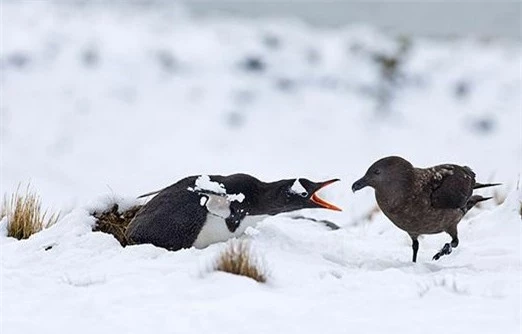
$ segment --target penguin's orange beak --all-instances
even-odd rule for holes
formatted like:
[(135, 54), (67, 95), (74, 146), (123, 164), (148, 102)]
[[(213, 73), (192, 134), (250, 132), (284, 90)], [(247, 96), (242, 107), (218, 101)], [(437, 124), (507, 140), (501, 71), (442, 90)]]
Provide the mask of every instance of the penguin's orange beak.
[(333, 183), (339, 181), (339, 179), (333, 179), (324, 182), (320, 184), (319, 188), (314, 192), (310, 198), (311, 201), (320, 206), (326, 209), (328, 209), (336, 211), (342, 211), (342, 209), (333, 204), (330, 203), (325, 200), (324, 200), (317, 195), (317, 194), (320, 190)]

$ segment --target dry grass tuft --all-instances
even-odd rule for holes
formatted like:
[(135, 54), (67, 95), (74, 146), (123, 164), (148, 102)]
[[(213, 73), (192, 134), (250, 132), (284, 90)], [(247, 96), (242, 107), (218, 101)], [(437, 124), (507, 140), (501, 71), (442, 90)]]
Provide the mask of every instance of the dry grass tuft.
[(0, 218), (7, 217), (7, 233), (9, 237), (13, 237), (19, 240), (28, 238), (32, 235), (56, 223), (59, 217), (59, 213), (49, 215), (47, 211), (42, 212), (41, 205), (41, 200), (38, 195), (30, 190), (29, 184), (24, 192), (20, 192), (20, 186), (10, 197), (4, 196), (2, 207), (0, 211)]
[(96, 224), (92, 231), (99, 231), (113, 235), (120, 243), (122, 246), (126, 246), (128, 243), (125, 233), (127, 227), (130, 222), (135, 216), (142, 206), (138, 205), (132, 207), (126, 211), (120, 212), (118, 204), (114, 204), (110, 209), (100, 213), (96, 212), (91, 214), (96, 218)]
[(251, 278), (261, 283), (265, 283), (268, 275), (259, 260), (257, 260), (252, 252), (250, 245), (247, 241), (236, 241), (232, 240), (227, 246), (227, 248), (220, 254), (215, 266), (215, 270)]

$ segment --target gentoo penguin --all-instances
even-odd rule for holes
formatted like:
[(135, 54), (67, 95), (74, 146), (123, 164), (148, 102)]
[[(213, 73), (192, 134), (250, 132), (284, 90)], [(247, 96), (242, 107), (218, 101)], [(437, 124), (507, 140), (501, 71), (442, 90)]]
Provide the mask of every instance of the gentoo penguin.
[(436, 234), (442, 232), (448, 233), (452, 238), (451, 243), (446, 243), (442, 249), (433, 256), (433, 260), (438, 260), (441, 256), (450, 254), (453, 248), (457, 247), (459, 243), (457, 225), (466, 213), (477, 203), (491, 198), (478, 195), (472, 195), (474, 189), (494, 186), (500, 184), (480, 184), (475, 181), (475, 174), (469, 167), (450, 164), (445, 164), (427, 168), (416, 168), (408, 161), (400, 157), (393, 156), (381, 159), (371, 165), (364, 176), (353, 184), (352, 188), (354, 192), (368, 186), (374, 188), (377, 202), (384, 214), (399, 228), (407, 232), (412, 240), (413, 255), (412, 260), (416, 262), (419, 245), (418, 236), (424, 234)]
[(248, 226), (252, 226), (267, 216), (307, 208), (323, 208), (340, 211), (338, 207), (318, 197), (317, 192), (324, 187), (339, 180), (335, 179), (318, 183), (302, 178), (265, 183), (247, 174), (235, 174), (228, 176), (194, 176), (188, 177), (158, 192), (145, 195), (158, 194), (144, 205), (127, 227), (126, 235), (131, 244), (150, 243), (171, 250), (194, 247), (200, 248), (241, 235)]

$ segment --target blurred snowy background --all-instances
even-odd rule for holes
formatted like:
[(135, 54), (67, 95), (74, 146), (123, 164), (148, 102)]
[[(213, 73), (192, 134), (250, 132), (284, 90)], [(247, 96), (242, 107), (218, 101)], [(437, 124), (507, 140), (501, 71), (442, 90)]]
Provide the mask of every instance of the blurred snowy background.
[[(520, 4), (479, 4), (456, 4), (397, 5), (372, 3), (262, 2), (190, 2), (188, 7), (163, 1), (118, 2), (57, 1), (2, 1), (1, 98), (1, 193), (13, 191), (19, 182), (31, 182), (41, 193), (45, 202), (63, 210), (72, 207), (102, 193), (113, 192), (135, 195), (170, 184), (183, 176), (204, 173), (228, 174), (241, 171), (254, 174), (266, 180), (296, 176), (322, 177), (339, 176), (348, 182), (339, 196), (348, 193), (349, 185), (372, 161), (384, 155), (400, 154), (419, 166), (447, 162), (470, 164), (484, 182), (494, 179), (511, 185), (516, 182), (522, 155), (520, 124), (522, 51), (519, 34)], [(298, 15), (314, 24), (302, 23)], [(243, 15), (231, 16), (235, 9)]]
[[(481, 182), (502, 182), (502, 198), (515, 188), (520, 176), (522, 156), (521, 120), (522, 84), (521, 4), (517, 2), (419, 2), (413, 3), (274, 1), (189, 1), (186, 5), (164, 1), (1, 1), (0, 100), (0, 194), (13, 192), (20, 182), (30, 182), (40, 194), (45, 205), (66, 214), (105, 194), (132, 197), (164, 187), (187, 175), (246, 172), (266, 181), (290, 177), (339, 178), (343, 181), (325, 190), (325, 198), (345, 208), (343, 214), (315, 212), (309, 214), (327, 217), (347, 229), (328, 234), (304, 223), (272, 220), (261, 226), (257, 245), (273, 265), (275, 283), (283, 297), (236, 280), (220, 278), (202, 283), (201, 293), (224, 299), (217, 290), (260, 294), (260, 306), (245, 310), (244, 326), (258, 314), (280, 321), (259, 323), (264, 330), (277, 323), (288, 333), (296, 329), (277, 316), (284, 315), (316, 333), (332, 320), (337, 332), (343, 332), (344, 310), (377, 332), (390, 328), (416, 330), (396, 321), (398, 314), (391, 314), (381, 322), (367, 321), (372, 313), (405, 297), (404, 312), (415, 310), (419, 324), (423, 324), (422, 312), (444, 308), (445, 319), (452, 314), (445, 301), (451, 300), (456, 308), (469, 309), (461, 323), (447, 329), (441, 321), (431, 331), (516, 332), (520, 319), (520, 228), (516, 224), (515, 204), (477, 221), (478, 231), (469, 224), (462, 228), (475, 238), (472, 245), (465, 240), (445, 264), (409, 266), (409, 239), (380, 214), (375, 224), (360, 221), (375, 204), (371, 190), (352, 195), (349, 187), (374, 160), (386, 155), (401, 155), (419, 167), (449, 162), (471, 165)], [(223, 316), (221, 303), (205, 305), (197, 286), (181, 297), (172, 282), (193, 282), (199, 256), (215, 252), (216, 248), (167, 253), (142, 246), (123, 249), (109, 237), (59, 225), (31, 241), (34, 252), (10, 242), (5, 246), (4, 266), (10, 311), (5, 328), (22, 333), (41, 328), (51, 331), (93, 326), (104, 332), (120, 329), (98, 307), (115, 307), (128, 317), (125, 333), (150, 328), (147, 321), (137, 325), (120, 298), (166, 307), (168, 293), (180, 301), (201, 298), (192, 312), (181, 311), (184, 328), (193, 328), (196, 314)], [(61, 325), (48, 321), (45, 311), (37, 322), (18, 321), (13, 315), (46, 308), (52, 315), (67, 308), (70, 318)], [(63, 258), (45, 258), (36, 250), (50, 240), (68, 244)], [(421, 242), (421, 262), (427, 262), (446, 237), (440, 236)], [(200, 330), (221, 331), (238, 319), (222, 319), (198, 324)], [(320, 300), (328, 317), (316, 322), (309, 302)], [(33, 297), (40, 292), (52, 296), (64, 294), (65, 306)], [(437, 290), (429, 304), (416, 304), (429, 289)], [(151, 316), (158, 321), (181, 320), (165, 312)], [(144, 266), (151, 269), (151, 277), (137, 274)], [(25, 258), (29, 269), (18, 268), (20, 257)], [(142, 285), (157, 286), (156, 290), (140, 291)], [(324, 297), (339, 298), (332, 307)], [(97, 290), (78, 290), (78, 286), (93, 286)], [(130, 285), (120, 291), (122, 277)], [(501, 221), (508, 224), (498, 231), (495, 225)], [(307, 281), (295, 287), (294, 277)], [(76, 214), (64, 221), (81, 221)], [(492, 210), (498, 203), (491, 202), (484, 206)], [(280, 306), (267, 312), (269, 304)], [(471, 219), (482, 210), (470, 212)], [(91, 311), (84, 319), (84, 309)]]

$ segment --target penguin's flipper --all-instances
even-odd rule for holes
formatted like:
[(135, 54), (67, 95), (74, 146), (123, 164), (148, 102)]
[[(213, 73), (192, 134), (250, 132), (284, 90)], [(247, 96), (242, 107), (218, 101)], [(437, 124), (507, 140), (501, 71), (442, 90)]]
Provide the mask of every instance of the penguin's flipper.
[(241, 202), (233, 201), (230, 204), (230, 214), (225, 220), (227, 227), (231, 233), (234, 233), (239, 227), (243, 219), (247, 216), (248, 212)]
[(192, 192), (189, 192), (184, 189), (166, 188), (148, 202), (133, 219), (127, 228), (126, 233), (127, 238), (134, 244), (139, 244), (148, 243), (171, 250), (178, 250), (182, 248), (190, 248), (197, 238), (205, 222), (207, 214), (207, 210), (200, 205), (200, 196)]

